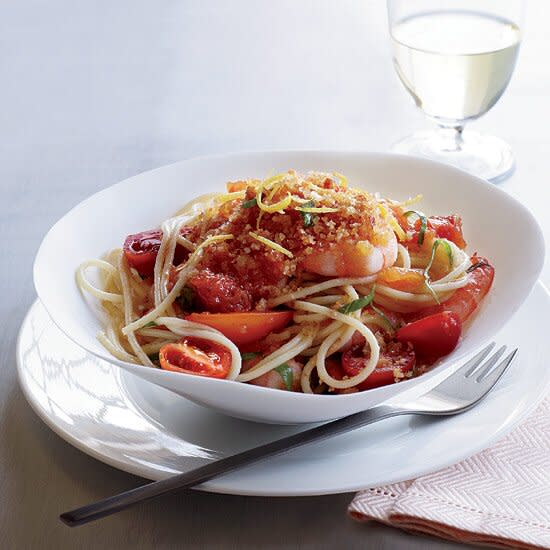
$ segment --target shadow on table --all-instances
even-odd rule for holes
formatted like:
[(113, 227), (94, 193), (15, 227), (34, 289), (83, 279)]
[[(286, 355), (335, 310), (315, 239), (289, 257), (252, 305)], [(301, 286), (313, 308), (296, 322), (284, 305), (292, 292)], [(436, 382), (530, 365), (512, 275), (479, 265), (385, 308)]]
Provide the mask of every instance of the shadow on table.
[(6, 476), (2, 480), (0, 523), (0, 540), (2, 548), (133, 548), (281, 548), (362, 548), (393, 549), (456, 548), (460, 546), (408, 535), (377, 524), (360, 525), (346, 517), (346, 508), (352, 494), (297, 498), (271, 498), (230, 496), (190, 491), (157, 499), (97, 522), (71, 530), (59, 522), (58, 515), (63, 511), (142, 484), (144, 480), (102, 464), (70, 446), (48, 429), (34, 414), (17, 388), (9, 394), (7, 402), (3, 403), (3, 437), (1, 461)]

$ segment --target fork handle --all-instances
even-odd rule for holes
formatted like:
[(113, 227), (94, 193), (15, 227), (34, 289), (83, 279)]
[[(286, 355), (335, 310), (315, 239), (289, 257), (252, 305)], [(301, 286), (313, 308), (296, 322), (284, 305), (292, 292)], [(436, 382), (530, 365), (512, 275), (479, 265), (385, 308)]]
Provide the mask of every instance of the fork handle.
[(309, 429), (207, 464), (192, 470), (158, 481), (149, 483), (76, 509), (61, 514), (60, 519), (69, 526), (74, 527), (111, 515), (138, 503), (166, 494), (193, 487), (220, 475), (267, 457), (279, 454), (312, 442), (317, 441), (359, 428), (386, 418), (409, 413), (407, 409), (400, 409), (385, 405), (377, 407), (332, 421)]

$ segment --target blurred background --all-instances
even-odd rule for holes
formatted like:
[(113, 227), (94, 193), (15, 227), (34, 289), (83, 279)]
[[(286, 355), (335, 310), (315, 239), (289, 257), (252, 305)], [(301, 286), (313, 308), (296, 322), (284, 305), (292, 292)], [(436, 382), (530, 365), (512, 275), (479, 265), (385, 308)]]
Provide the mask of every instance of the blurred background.
[[(414, 130), (431, 126), (416, 109), (397, 77), (391, 63), (385, 4), (382, 0), (170, 0), (98, 1), (90, 2), (23, 0), (0, 6), (2, 106), (0, 127), (5, 137), (2, 144), (1, 185), (41, 185), (46, 180), (56, 188), (74, 188), (74, 202), (95, 190), (143, 170), (192, 156), (240, 150), (276, 148), (332, 148), (385, 150), (395, 141)], [(505, 138), (516, 151), (515, 142), (529, 140), (541, 154), (550, 153), (548, 140), (538, 139), (547, 133), (549, 118), (547, 102), (550, 68), (539, 48), (547, 33), (545, 3), (529, 1), (524, 42), (510, 87), (490, 113), (470, 126)], [(55, 217), (63, 213), (52, 202)]]

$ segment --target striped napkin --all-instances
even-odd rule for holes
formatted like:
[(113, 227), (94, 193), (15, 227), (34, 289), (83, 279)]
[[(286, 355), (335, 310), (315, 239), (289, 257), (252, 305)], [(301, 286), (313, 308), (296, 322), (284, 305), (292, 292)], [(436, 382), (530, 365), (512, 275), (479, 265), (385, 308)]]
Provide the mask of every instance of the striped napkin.
[(516, 549), (550, 548), (550, 398), (547, 398), (527, 421), (490, 448), (453, 466), (418, 479), (363, 491), (357, 494), (347, 510), (352, 518), (362, 522), (374, 520), (412, 532), (427, 534), (459, 542)]

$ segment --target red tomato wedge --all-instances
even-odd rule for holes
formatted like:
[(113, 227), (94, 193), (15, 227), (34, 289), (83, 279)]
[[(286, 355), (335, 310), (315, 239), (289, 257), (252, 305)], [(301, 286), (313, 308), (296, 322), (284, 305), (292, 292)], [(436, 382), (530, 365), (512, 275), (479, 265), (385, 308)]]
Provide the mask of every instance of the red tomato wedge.
[[(416, 362), (416, 358), (415, 353), (410, 346), (400, 343), (390, 342), (380, 354), (379, 362), (374, 370), (368, 377), (368, 378), (356, 387), (360, 390), (365, 390), (394, 383), (397, 370), (404, 374), (408, 373), (414, 369)], [(349, 376), (355, 376), (363, 369), (369, 358), (362, 353), (362, 348), (357, 347), (342, 353), (342, 369)]]
[(289, 311), (275, 311), (277, 312), (209, 313), (192, 313), (186, 317), (187, 320), (203, 324), (209, 326), (218, 330), (238, 346), (247, 344), (261, 340), (271, 332), (275, 332), (282, 329), (292, 320), (293, 312)]
[[(460, 217), (456, 215), (450, 216), (432, 216), (427, 218), (427, 226), (425, 236), (425, 240), (432, 241), (434, 237), (440, 238), (444, 238), (455, 243), (459, 248), (464, 249), (466, 246), (462, 231), (462, 221)], [(421, 221), (416, 218), (413, 224), (413, 231), (412, 238), (409, 245), (416, 245), (421, 225)], [(401, 220), (401, 226), (406, 230), (410, 230), (409, 220), (403, 216), (397, 218)]]
[(463, 249), (466, 247), (466, 243), (463, 237), (462, 228), (462, 221), (460, 217), (456, 215), (452, 215), (450, 216), (432, 216), (428, 218), (427, 223), (428, 228), (432, 229), (435, 231), (437, 238), (444, 238), (455, 243), (459, 248)]
[(404, 343), (409, 342), (411, 343), (417, 356), (427, 361), (432, 362), (454, 350), (457, 345), (460, 338), (462, 325), (460, 318), (457, 314), (450, 311), (443, 311), (418, 320), (408, 324), (399, 329), (396, 334), (397, 340)]
[(177, 372), (192, 374), (208, 377), (219, 378), (226, 378), (231, 366), (232, 357), (230, 351), (224, 346), (205, 339), (193, 337), (187, 337), (176, 343), (165, 344), (159, 351), (159, 360), (162, 369)]
[(329, 375), (333, 378), (338, 380), (342, 380), (346, 374), (343, 369), (341, 361), (331, 358), (327, 358), (325, 361), (325, 367)]
[(188, 285), (196, 291), (196, 302), (199, 307), (196, 309), (203, 309), (209, 312), (214, 313), (247, 312), (252, 308), (252, 299), (249, 293), (238, 284), (238, 281), (229, 275), (213, 273), (207, 269), (188, 280)]

